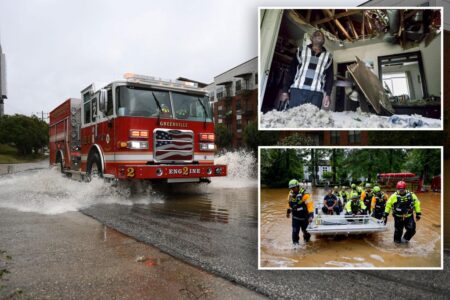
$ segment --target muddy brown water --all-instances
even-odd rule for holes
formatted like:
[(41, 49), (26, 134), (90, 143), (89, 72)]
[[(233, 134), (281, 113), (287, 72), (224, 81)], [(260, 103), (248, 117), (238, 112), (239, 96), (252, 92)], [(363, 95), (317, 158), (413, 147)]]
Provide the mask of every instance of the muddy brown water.
[[(423, 193), (417, 194), (421, 201), (423, 217), (417, 224), (417, 232), (408, 245), (396, 245), (393, 241), (394, 224), (392, 216), (389, 217), (387, 231), (364, 235), (336, 236), (325, 236), (313, 235), (310, 243), (305, 244), (301, 235), (301, 242), (297, 250), (293, 248), (291, 238), (291, 219), (286, 218), (287, 199), (288, 189), (270, 189), (265, 188), (261, 189), (260, 260), (261, 267), (360, 267), (364, 268), (377, 267), (441, 267), (441, 193)], [(309, 189), (313, 200), (321, 203), (325, 193), (323, 189)]]

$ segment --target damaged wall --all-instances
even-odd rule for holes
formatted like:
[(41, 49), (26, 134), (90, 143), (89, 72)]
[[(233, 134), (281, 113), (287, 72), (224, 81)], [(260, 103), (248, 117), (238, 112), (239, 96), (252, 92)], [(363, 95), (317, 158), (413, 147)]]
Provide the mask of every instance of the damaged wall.
[(441, 77), (441, 36), (439, 36), (430, 43), (428, 47), (425, 47), (424, 43), (421, 43), (419, 47), (410, 48), (406, 51), (401, 48), (400, 45), (394, 45), (382, 42), (380, 43), (334, 51), (333, 55), (334, 59), (334, 66), (335, 74), (337, 71), (337, 64), (340, 63), (354, 61), (356, 56), (365, 61), (373, 62), (374, 70), (378, 77), (378, 56), (383, 56), (388, 55), (399, 54), (408, 52), (421, 51), (423, 62), (426, 81), (429, 95), (441, 95), (441, 84), (440, 80), (435, 80)]

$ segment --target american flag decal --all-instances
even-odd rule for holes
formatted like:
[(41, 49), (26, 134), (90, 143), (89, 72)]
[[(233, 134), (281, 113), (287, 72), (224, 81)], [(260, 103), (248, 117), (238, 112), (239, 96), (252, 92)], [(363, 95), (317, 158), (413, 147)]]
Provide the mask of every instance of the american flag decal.
[(171, 162), (176, 161), (185, 162), (189, 162), (193, 161), (193, 154), (194, 150), (193, 145), (193, 132), (189, 130), (180, 130), (162, 129), (158, 129), (154, 131), (154, 145), (155, 161), (160, 162)]

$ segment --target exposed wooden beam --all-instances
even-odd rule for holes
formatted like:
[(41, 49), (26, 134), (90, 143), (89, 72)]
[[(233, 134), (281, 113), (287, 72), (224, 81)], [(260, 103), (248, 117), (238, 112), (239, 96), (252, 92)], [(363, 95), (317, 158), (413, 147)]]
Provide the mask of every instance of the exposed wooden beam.
[(366, 20), (368, 27), (367, 29), (368, 35), (372, 35), (373, 33), (373, 29), (370, 18), (366, 18), (365, 20)]
[(336, 14), (333, 16), (328, 16), (322, 19), (315, 21), (311, 22), (311, 25), (315, 26), (316, 25), (320, 25), (318, 24), (329, 22), (335, 19), (338, 19), (344, 17), (349, 16), (360, 13), (360, 10), (349, 10), (349, 11)]
[[(339, 20), (335, 19), (333, 20), (335, 24), (341, 32), (349, 41), (353, 41), (353, 40), (344, 27), (340, 22)], [(331, 11), (327, 9), (323, 9), (322, 11), (328, 16), (331, 17)]]
[(349, 18), (351, 17), (347, 17), (348, 21), (350, 25), (350, 27), (356, 39), (360, 39), (359, 38), (358, 34), (354, 26), (353, 21)]
[(363, 18), (361, 26), (361, 34), (363, 37), (363, 41), (365, 38), (365, 15), (364, 12), (362, 16)]
[(331, 22), (326, 23), (331, 27), (332, 31), (331, 31), (334, 36), (337, 36), (338, 34), (337, 30), (333, 23)]
[(309, 10), (311, 9), (307, 10), (306, 19), (306, 20), (309, 24), (311, 17), (311, 10)]

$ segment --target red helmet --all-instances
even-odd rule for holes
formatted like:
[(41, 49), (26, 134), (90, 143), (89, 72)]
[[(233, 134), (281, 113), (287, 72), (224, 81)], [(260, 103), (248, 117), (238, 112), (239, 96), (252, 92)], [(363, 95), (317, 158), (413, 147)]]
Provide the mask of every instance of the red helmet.
[(402, 189), (406, 189), (406, 183), (404, 181), (401, 181), (397, 182), (396, 188), (399, 190)]

